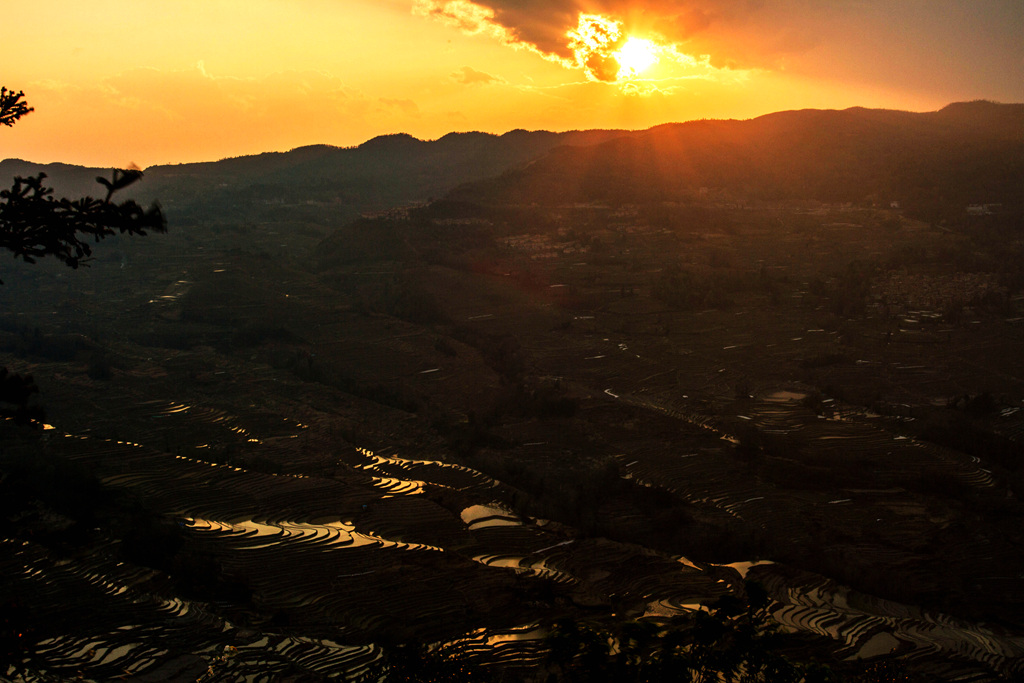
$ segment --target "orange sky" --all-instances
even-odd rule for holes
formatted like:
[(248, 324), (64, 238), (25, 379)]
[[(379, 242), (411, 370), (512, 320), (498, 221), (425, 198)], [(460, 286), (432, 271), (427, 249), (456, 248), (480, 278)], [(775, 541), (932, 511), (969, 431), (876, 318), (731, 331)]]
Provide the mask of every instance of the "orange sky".
[[(0, 84), (23, 91), (35, 111), (12, 128), (0, 129), (0, 156), (104, 166), (148, 165), (217, 159), (312, 144), (355, 145), (379, 134), (404, 132), (429, 140), (451, 131), (531, 129), (636, 128), (697, 118), (747, 118), (783, 109), (865, 106), (925, 111), (968, 99), (1024, 102), (1024, 2), (1020, 0), (774, 0), (476, 0), (51, 0), (5, 6), (3, 24), (8, 32), (0, 43)], [(613, 54), (631, 37), (646, 39), (643, 48), (658, 61), (640, 73), (624, 71)], [(593, 27), (605, 27), (603, 43), (589, 42)], [(581, 25), (581, 13), (600, 19)]]

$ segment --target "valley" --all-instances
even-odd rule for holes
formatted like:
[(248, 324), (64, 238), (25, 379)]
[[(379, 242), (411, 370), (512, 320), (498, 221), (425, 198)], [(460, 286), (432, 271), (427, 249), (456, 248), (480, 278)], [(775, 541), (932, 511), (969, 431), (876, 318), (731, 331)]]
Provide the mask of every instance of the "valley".
[(37, 380), (46, 430), (4, 425), (4, 604), (23, 611), (31, 634), (17, 652), (27, 665), (22, 680), (325, 680), (370, 680), (398, 644), (430, 644), (499, 680), (539, 680), (552, 671), (545, 637), (559, 620), (605, 625), (692, 619), (695, 610), (756, 581), (767, 591), (766, 615), (785, 635), (783, 651), (797, 661), (824, 663), (858, 681), (871, 662), (895, 663), (909, 680), (998, 681), (1024, 674), (1022, 497), (1024, 493), (1024, 252), (1019, 213), (973, 216), (941, 205), (934, 213), (903, 210), (898, 198), (828, 201), (696, 185), (676, 196), (601, 200), (587, 194), (521, 202), (522, 175), (553, 160), (436, 198), (342, 217), (331, 204), (309, 205), (303, 217), (260, 210), (242, 220), (183, 216), (166, 235), (106, 241), (88, 268), (5, 263), (0, 290), (0, 348), (4, 367)]

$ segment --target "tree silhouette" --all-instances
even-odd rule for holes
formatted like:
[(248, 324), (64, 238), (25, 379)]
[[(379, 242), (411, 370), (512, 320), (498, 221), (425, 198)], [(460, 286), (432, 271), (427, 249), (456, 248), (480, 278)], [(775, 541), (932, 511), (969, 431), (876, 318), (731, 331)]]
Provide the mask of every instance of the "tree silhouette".
[[(93, 254), (90, 242), (97, 242), (114, 234), (145, 235), (147, 231), (166, 232), (166, 220), (159, 206), (155, 204), (145, 209), (132, 200), (116, 203), (111, 201), (114, 194), (139, 180), (143, 173), (137, 169), (125, 170), (115, 169), (111, 180), (99, 176), (96, 181), (106, 188), (106, 195), (101, 199), (86, 196), (75, 200), (54, 197), (54, 190), (44, 185), (45, 173), (27, 177), (15, 177), (11, 188), (0, 191), (0, 248), (29, 263), (41, 257), (52, 256), (72, 268), (85, 264)], [(28, 402), (37, 390), (31, 378), (12, 374), (3, 369), (0, 378), (0, 418), (12, 418), (24, 422), (39, 418), (41, 412), (30, 408)], [(0, 86), (0, 124), (11, 127), (22, 117), (33, 111), (24, 100), (24, 94)]]
[(24, 97), (24, 93), (20, 91), (16, 93), (3, 86), (0, 90), (0, 124), (8, 126), (13, 126), (16, 121), (23, 116), (33, 111), (22, 98)]

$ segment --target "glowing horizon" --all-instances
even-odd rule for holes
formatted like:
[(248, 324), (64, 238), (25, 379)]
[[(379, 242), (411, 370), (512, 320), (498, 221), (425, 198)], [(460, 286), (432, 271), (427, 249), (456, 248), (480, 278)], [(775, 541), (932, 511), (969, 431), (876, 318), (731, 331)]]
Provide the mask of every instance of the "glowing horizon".
[(96, 0), (88, 4), (55, 0), (45, 6), (20, 4), (8, 9), (6, 19), (16, 32), (0, 44), (1, 84), (23, 92), (35, 111), (12, 128), (0, 130), (0, 158), (124, 167), (211, 160), (318, 144), (354, 146), (378, 135), (402, 132), (432, 140), (454, 131), (476, 130), (500, 134), (515, 129), (646, 128), (663, 123), (703, 118), (749, 118), (785, 109), (867, 107), (928, 111), (963, 100), (1024, 101), (1024, 6), (1014, 0), (981, 0), (968, 8), (952, 0), (890, 4), (877, 0), (820, 8), (786, 0), (771, 5), (733, 0), (697, 0), (684, 11), (668, 0), (560, 0), (525, 8), (511, 0), (178, 0), (175, 13), (128, 0)]

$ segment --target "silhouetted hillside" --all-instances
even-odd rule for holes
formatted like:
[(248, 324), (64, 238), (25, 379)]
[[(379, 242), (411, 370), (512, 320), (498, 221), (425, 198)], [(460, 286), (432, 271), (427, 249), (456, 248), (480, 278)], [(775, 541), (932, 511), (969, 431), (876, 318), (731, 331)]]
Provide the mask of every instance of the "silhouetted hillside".
[(94, 195), (105, 189), (96, 182), (96, 176), (110, 177), (110, 168), (85, 167), (61, 163), (39, 164), (19, 159), (5, 159), (0, 162), (0, 184), (10, 188), (10, 181), (13, 177), (34, 175), (41, 172), (47, 175), (47, 185), (55, 188), (60, 196), (78, 197), (88, 195)]
[(1024, 106), (976, 102), (953, 104), (935, 113), (915, 113), (857, 108), (840, 111), (805, 110), (775, 113), (747, 121), (699, 121), (665, 125), (586, 148), (558, 148), (527, 168), (459, 189), (453, 197), (497, 203), (633, 202), (684, 199), (696, 196), (702, 188), (727, 191), (730, 196), (743, 199), (812, 199), (847, 202), (902, 202), (909, 210), (960, 211), (970, 203), (997, 203), (1019, 208), (1024, 192)]
[[(954, 103), (937, 112), (921, 113), (865, 109), (784, 111), (745, 121), (706, 120), (661, 125), (645, 131), (575, 131), (563, 133), (517, 130), (499, 136), (480, 132), (452, 133), (434, 141), (423, 141), (406, 134), (380, 136), (351, 149), (320, 145), (209, 162), (150, 167), (133, 193), (141, 200), (160, 199), (172, 220), (276, 220), (283, 211), (289, 218), (341, 224), (363, 212), (423, 201), (454, 189), (453, 198), (496, 204), (560, 204), (575, 202), (630, 203), (693, 198), (705, 188), (713, 194), (742, 200), (809, 199), (837, 202), (901, 203), (909, 212), (930, 219), (962, 213), (967, 204), (1003, 204), (1007, 210), (1020, 210), (1024, 188), (1024, 105), (980, 102)], [(46, 172), (60, 195), (96, 193), (95, 177), (106, 170), (57, 164), (42, 166), (18, 160), (0, 161), (1, 176)]]
[[(430, 199), (462, 183), (492, 176), (535, 159), (558, 145), (595, 144), (624, 133), (620, 131), (576, 131), (564, 133), (516, 130), (500, 136), (478, 132), (451, 133), (435, 141), (422, 141), (405, 134), (379, 136), (355, 148), (339, 148), (326, 145), (306, 146), (282, 153), (274, 152), (207, 162), (149, 167), (143, 180), (132, 192), (144, 200), (160, 199), (173, 220), (262, 217), (287, 205), (294, 215), (296, 205), (328, 208), (338, 219), (346, 220), (361, 212)], [(40, 165), (18, 160), (0, 161), (0, 177), (46, 172), (58, 194), (77, 196), (96, 192), (95, 176), (109, 171), (63, 164)]]

